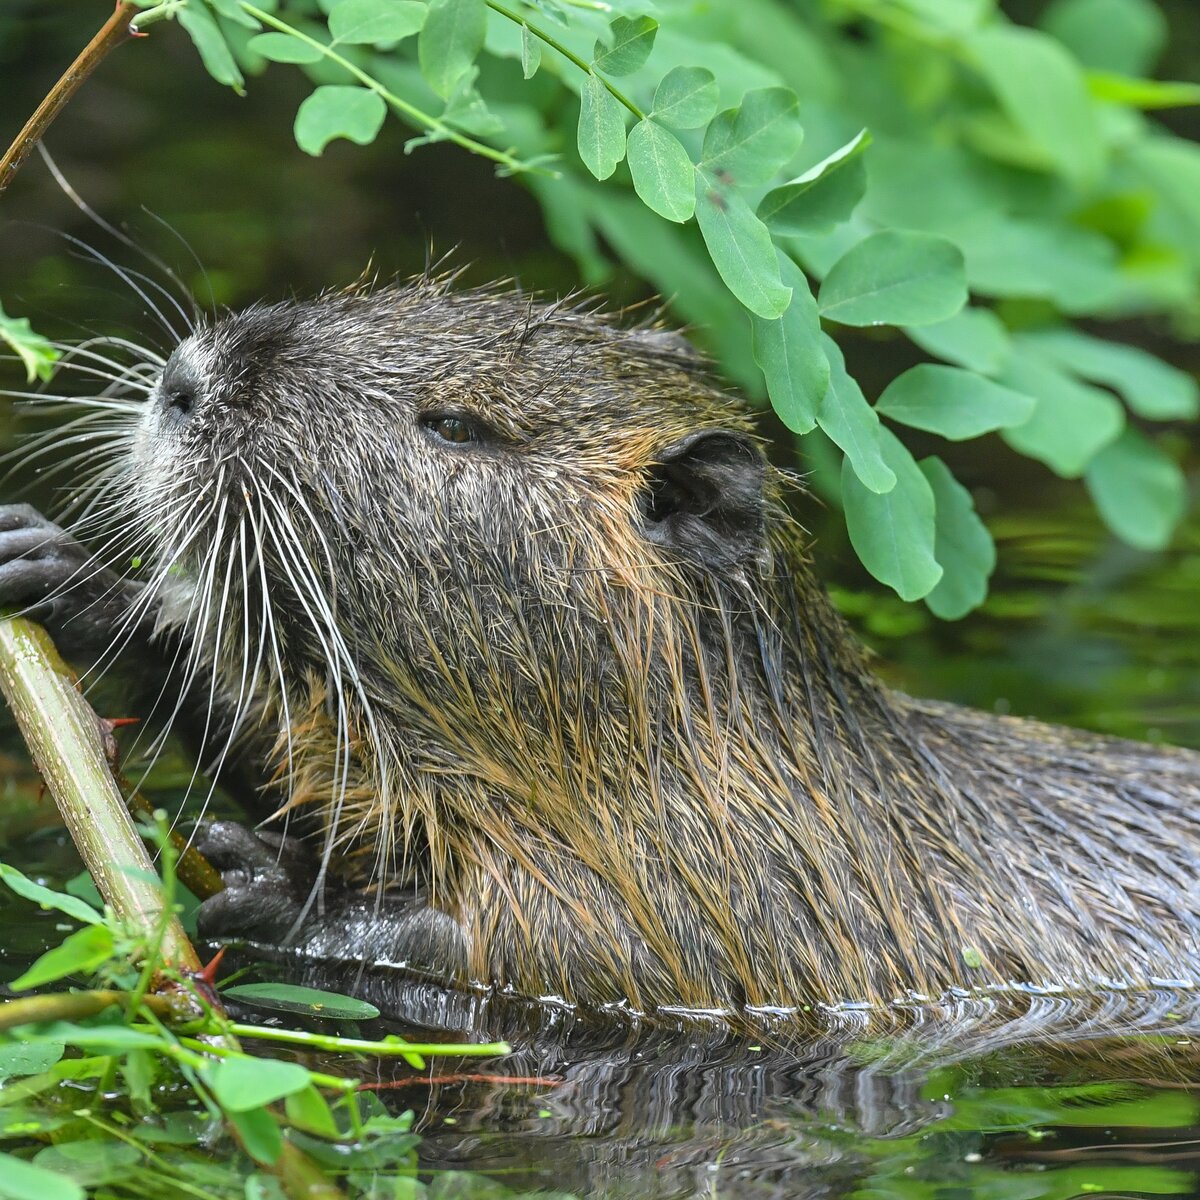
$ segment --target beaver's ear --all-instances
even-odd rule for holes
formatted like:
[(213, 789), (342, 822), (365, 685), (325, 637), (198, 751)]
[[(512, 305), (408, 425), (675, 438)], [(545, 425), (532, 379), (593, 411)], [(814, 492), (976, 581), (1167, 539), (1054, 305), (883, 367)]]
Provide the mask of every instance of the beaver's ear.
[(760, 559), (764, 550), (764, 456), (755, 441), (737, 431), (698, 431), (663, 449), (651, 469), (641, 499), (645, 535), (652, 541), (715, 570), (726, 570)]

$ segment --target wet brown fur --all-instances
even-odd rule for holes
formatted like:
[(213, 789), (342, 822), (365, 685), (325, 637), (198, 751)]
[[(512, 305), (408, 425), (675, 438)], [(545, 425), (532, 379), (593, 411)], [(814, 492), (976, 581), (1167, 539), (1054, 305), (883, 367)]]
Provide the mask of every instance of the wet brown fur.
[[(133, 475), (154, 475), (159, 508), (165, 480), (194, 505), (216, 479), (229, 497), (228, 529), (273, 524), (324, 591), (347, 652), (331, 664), (297, 598), (296, 563), (269, 537), (258, 541), (280, 634), (282, 671), (265, 693), (264, 721), (280, 723), (285, 693), (290, 730), (277, 747), (293, 809), (318, 810), (345, 872), (366, 887), (414, 888), (463, 928), (467, 978), (579, 1002), (728, 1010), (897, 997), (1007, 982), (1091, 987), (1200, 979), (1200, 757), (912, 699), (882, 687), (813, 576), (803, 534), (784, 510), (782, 476), (754, 460), (742, 465), (761, 485), (761, 530), (721, 565), (646, 537), (646, 494), (665, 452), (707, 429), (753, 446), (753, 424), (742, 404), (713, 386), (697, 358), (663, 334), (622, 330), (588, 312), (429, 282), (248, 311), (193, 336), (213, 395), (184, 435), (146, 425)], [(434, 445), (413, 416), (433, 409), (478, 414), (496, 441), (473, 449)], [(351, 779), (335, 785), (345, 733), (354, 745)], [(225, 691), (236, 694), (243, 657), (227, 650)], [(249, 570), (242, 603), (252, 618), (260, 602)], [(336, 675), (347, 698), (344, 724), (335, 712)]]

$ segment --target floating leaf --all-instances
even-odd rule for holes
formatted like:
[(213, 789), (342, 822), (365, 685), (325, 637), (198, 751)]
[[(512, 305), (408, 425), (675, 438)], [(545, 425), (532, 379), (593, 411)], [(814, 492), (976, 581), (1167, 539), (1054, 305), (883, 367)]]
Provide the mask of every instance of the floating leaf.
[(768, 230), (755, 215), (740, 193), (705, 171), (697, 171), (696, 213), (701, 232), (714, 264), (727, 286), (751, 312), (770, 320), (783, 314), (790, 302), (791, 291), (781, 282), (777, 255)]
[(617, 17), (609, 27), (609, 45), (598, 40), (593, 51), (594, 67), (612, 76), (621, 76), (630, 74), (642, 67), (650, 55), (658, 28), (658, 22), (646, 15), (635, 18)]
[(754, 357), (763, 371), (772, 405), (787, 428), (803, 435), (816, 426), (818, 407), (829, 385), (830, 367), (823, 348), (819, 315), (804, 273), (782, 252), (778, 257), (783, 283), (792, 289), (791, 301), (784, 313), (773, 321), (752, 315), (752, 345)]
[(866, 174), (861, 155), (872, 139), (865, 128), (856, 137), (791, 181), (767, 193), (758, 206), (758, 215), (777, 235), (823, 235), (849, 217), (865, 193)]
[(627, 148), (628, 163), (636, 193), (651, 209), (667, 219), (676, 222), (685, 222), (692, 216), (695, 206), (694, 167), (686, 151), (674, 134), (648, 117), (638, 122), (629, 134)]
[(338, 993), (302, 986), (278, 983), (239, 984), (222, 990), (222, 995), (264, 1008), (335, 1020), (372, 1020), (380, 1015), (379, 1009), (369, 1002)]
[(293, 64), (310, 64), (318, 62), (324, 57), (320, 49), (296, 37), (280, 32), (266, 32), (250, 38), (247, 45), (250, 50), (273, 62)]
[(113, 955), (114, 943), (111, 931), (104, 924), (90, 924), (71, 934), (59, 945), (42, 954), (30, 967), (9, 985), (15, 992), (37, 987), (71, 975), (89, 975)]
[(205, 1065), (202, 1075), (222, 1107), (229, 1112), (245, 1112), (262, 1107), (309, 1086), (311, 1082), (311, 1073), (298, 1063), (266, 1058), (254, 1058), (242, 1055), (233, 1055)]
[(817, 409), (817, 421), (820, 427), (843, 452), (852, 469), (864, 486), (877, 494), (887, 493), (896, 485), (896, 475), (884, 460), (881, 445), (882, 426), (876, 412), (867, 402), (858, 384), (847, 372), (841, 350), (834, 340), (823, 334), (821, 340), (830, 370), (828, 388)]
[(428, 11), (426, 4), (415, 0), (341, 0), (329, 11), (328, 24), (334, 43), (367, 44), (394, 43), (419, 32), (424, 24)]
[(1036, 30), (1009, 24), (994, 24), (975, 32), (965, 40), (968, 52), (1009, 116), (1045, 156), (1048, 163), (1079, 183), (1097, 179), (1103, 165), (1104, 149), (1081, 68), (1056, 40)]
[(998, 372), (1007, 361), (1012, 351), (1012, 340), (1004, 323), (994, 312), (985, 308), (965, 308), (948, 320), (928, 325), (906, 328), (905, 332), (913, 342), (927, 352), (954, 364), (988, 375)]
[(934, 556), (943, 569), (943, 576), (925, 598), (925, 602), (934, 614), (944, 620), (957, 620), (980, 605), (987, 596), (988, 581), (996, 565), (995, 545), (986, 527), (976, 513), (970, 493), (955, 478), (944, 462), (936, 457), (929, 457), (918, 463), (933, 492), (936, 512)]
[(487, 23), (487, 9), (485, 0), (431, 0), (418, 42), (418, 58), (421, 71), (431, 88), (441, 97), (448, 98), (461, 78), (470, 70), (483, 47)]
[(799, 104), (797, 95), (788, 88), (772, 87), (747, 92), (740, 106), (720, 112), (707, 129), (703, 143), (702, 166), (710, 173), (719, 177), (728, 177), (739, 185), (754, 185), (766, 182), (795, 154), (803, 139), (803, 131), (797, 119)]
[(916, 600), (928, 595), (941, 579), (944, 571), (935, 558), (936, 513), (934, 497), (930, 484), (906, 448), (888, 429), (879, 429), (881, 457), (896, 477), (895, 487), (882, 495), (868, 489), (859, 479), (849, 459), (843, 462), (842, 499), (851, 543), (867, 570), (877, 579), (893, 588), (903, 600)]
[(952, 440), (966, 440), (1002, 428), (1022, 425), (1030, 418), (1036, 403), (1034, 399), (965, 369), (937, 364), (919, 364), (900, 375), (890, 383), (876, 403), (877, 412), (909, 426), (935, 433)]
[(597, 76), (589, 73), (581, 91), (581, 105), (578, 129), (578, 150), (585, 165), (598, 180), (610, 177), (625, 154), (626, 136), (622, 107)]
[(0, 305), (0, 341), (14, 350), (24, 367), (28, 383), (32, 384), (36, 379), (47, 380), (52, 376), (54, 364), (60, 356), (48, 340), (33, 331), (28, 319), (8, 317)]
[(719, 89), (712, 71), (699, 67), (676, 67), (667, 73), (656, 88), (651, 115), (660, 122), (675, 128), (686, 129), (696, 128), (707, 124), (715, 114), (719, 100)]
[(340, 137), (362, 145), (370, 144), (378, 134), (386, 115), (386, 104), (377, 93), (364, 87), (336, 85), (322, 85), (303, 101), (297, 113), (294, 128), (295, 139), (301, 149), (313, 156), (320, 155), (329, 141)]
[(1142, 434), (1127, 427), (1120, 437), (1096, 454), (1089, 465), (1084, 479), (1099, 512), (1110, 529), (1131, 546), (1145, 550), (1160, 550), (1166, 547), (1185, 510), (1187, 497), (1187, 482), (1178, 464)]
[(1014, 389), (1033, 397), (1037, 402), (1032, 415), (1026, 424), (1002, 431), (1005, 441), (1016, 450), (1047, 465), (1061, 477), (1074, 478), (1080, 477), (1096, 454), (1119, 436), (1124, 425), (1124, 413), (1118, 401), (1106, 392), (1080, 383), (1054, 367), (1027, 356), (1015, 355), (998, 379)]
[(819, 302), (822, 315), (847, 325), (889, 324), (920, 325), (943, 321), (962, 309), (967, 297), (963, 258), (958, 248), (947, 239), (924, 232), (881, 231), (856, 244), (833, 265), (820, 288)]
[(1065, 326), (1026, 332), (1019, 336), (1017, 345), (1058, 366), (1090, 381), (1104, 384), (1119, 392), (1136, 414), (1152, 420), (1190, 419), (1200, 415), (1200, 388), (1193, 377), (1139, 348), (1094, 337)]

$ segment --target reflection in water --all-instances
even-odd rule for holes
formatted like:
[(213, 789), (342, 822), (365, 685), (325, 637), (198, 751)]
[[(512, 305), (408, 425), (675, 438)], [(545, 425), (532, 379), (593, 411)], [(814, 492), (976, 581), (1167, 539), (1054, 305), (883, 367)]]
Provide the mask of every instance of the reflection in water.
[[(510, 1038), (513, 1055), (491, 1063), (438, 1061), (421, 1077), (390, 1059), (356, 1066), (396, 1111), (415, 1110), (422, 1135), (421, 1164), (428, 1171), (485, 1171), (515, 1190), (546, 1189), (590, 1198), (902, 1197), (911, 1200), (1023, 1200), (1103, 1194), (1192, 1195), (1200, 1161), (1195, 1049), (1187, 1036), (1099, 1038), (1104, 1013), (1110, 1030), (1139, 1015), (1162, 1015), (1163, 998), (1138, 998), (1119, 1020), (1116, 997), (1091, 1005), (1088, 1020), (1066, 1021), (1071, 1005), (1061, 998), (1031, 997), (1028, 1016), (1018, 1021), (932, 1022), (913, 1032), (870, 1037), (849, 1028), (817, 1039), (788, 1037), (781, 1025), (753, 1039), (702, 1026), (651, 1029), (505, 998), (447, 990), (400, 973), (290, 963), (288, 978), (368, 997), (386, 1013), (380, 1028), (414, 1038)], [(1091, 1040), (1051, 1037), (1056, 1026), (1084, 1032)]]

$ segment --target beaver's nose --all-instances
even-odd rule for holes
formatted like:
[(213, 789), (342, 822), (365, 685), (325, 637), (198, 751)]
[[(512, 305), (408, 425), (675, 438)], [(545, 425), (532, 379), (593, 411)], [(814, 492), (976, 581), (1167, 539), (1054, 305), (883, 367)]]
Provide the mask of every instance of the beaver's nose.
[(194, 410), (200, 391), (200, 380), (194, 368), (176, 353), (167, 361), (159, 386), (159, 401), (164, 410), (176, 419), (187, 419)]

